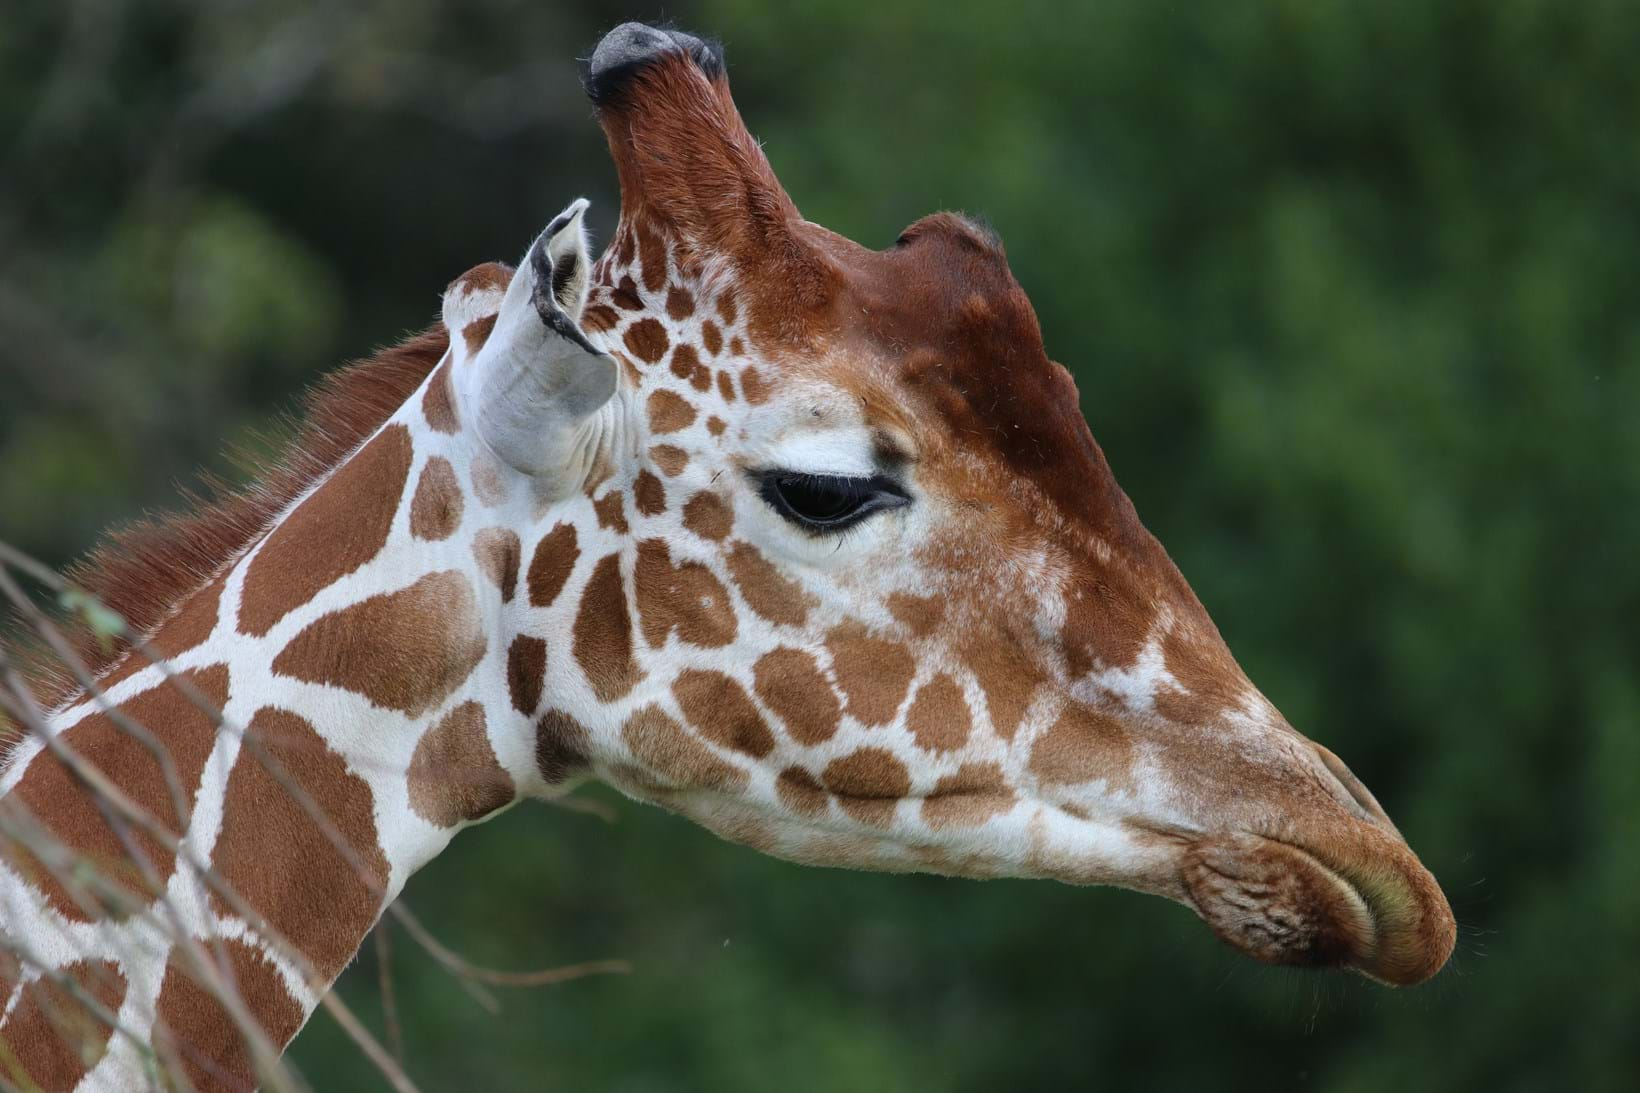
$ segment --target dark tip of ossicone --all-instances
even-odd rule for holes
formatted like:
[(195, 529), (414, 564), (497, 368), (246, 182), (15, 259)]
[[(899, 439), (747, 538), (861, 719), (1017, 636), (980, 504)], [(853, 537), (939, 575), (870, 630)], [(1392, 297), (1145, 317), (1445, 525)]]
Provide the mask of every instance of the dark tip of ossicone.
[(636, 75), (660, 58), (670, 53), (682, 53), (690, 57), (708, 78), (715, 78), (725, 70), (724, 51), (721, 43), (668, 27), (658, 27), (636, 22), (627, 22), (606, 33), (588, 56), (582, 59), (582, 84), (589, 98), (595, 106), (603, 107), (617, 101)]

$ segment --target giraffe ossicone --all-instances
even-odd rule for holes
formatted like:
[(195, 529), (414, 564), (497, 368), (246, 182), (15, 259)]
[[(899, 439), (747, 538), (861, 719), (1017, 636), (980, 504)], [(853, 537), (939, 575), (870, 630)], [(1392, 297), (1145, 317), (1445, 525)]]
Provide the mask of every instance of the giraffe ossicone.
[[(762, 851), (814, 865), (1122, 885), (1185, 903), (1231, 944), (1264, 961), (1354, 968), (1391, 984), (1426, 980), (1447, 961), (1455, 929), (1444, 895), (1371, 796), (1332, 753), (1301, 737), (1245, 678), (1201, 604), (1116, 484), (992, 232), (951, 213), (927, 217), (875, 252), (802, 219), (734, 109), (720, 50), (689, 35), (628, 24), (595, 49), (586, 79), (620, 175), (621, 221), (603, 257), (591, 262), (579, 199), (549, 225), (516, 267), (476, 266), (446, 290), (441, 330), (344, 374), (314, 405), (327, 448), (196, 519), (216, 553), (206, 581), (107, 555), (80, 577), (131, 616), (159, 651), (246, 732), (218, 731), (142, 657), (95, 657), (101, 695), (65, 690), (49, 721), (53, 739), (95, 765), (178, 841), (140, 845), (150, 869), (136, 872), (94, 804), (41, 739), (24, 740), (0, 769), (0, 807), (125, 880), (109, 889), (58, 874), (37, 843), (0, 838), (0, 915), (21, 959), (0, 960), (0, 1037), (34, 1080), (50, 1087), (119, 1088), (139, 1074), (147, 1042), (204, 1090), (254, 1085), (253, 1056), (161, 920), (219, 948), (252, 1014), (276, 1047), (288, 1042), (403, 883), (462, 829), (523, 798), (551, 797), (594, 777)], [(64, 979), (81, 984), (126, 1031), (66, 1054), (35, 1036)], [(119, 728), (106, 706), (145, 723), (171, 750), (182, 796)], [(207, 863), (245, 899), (230, 900), (201, 873)], [(119, 547), (141, 561), (155, 548), (139, 539)]]

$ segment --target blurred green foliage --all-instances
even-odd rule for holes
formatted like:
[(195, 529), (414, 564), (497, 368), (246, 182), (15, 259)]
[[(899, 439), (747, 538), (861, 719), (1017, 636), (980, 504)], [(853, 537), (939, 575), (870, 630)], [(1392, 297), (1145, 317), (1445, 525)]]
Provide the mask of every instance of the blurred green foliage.
[[(1463, 928), (1453, 967), (1418, 991), (1257, 967), (1220, 948), (1184, 909), (1116, 891), (809, 871), (729, 846), (660, 812), (619, 801), (617, 823), (528, 806), (468, 834), (408, 887), (411, 904), (473, 959), (510, 968), (628, 956), (636, 974), (506, 995), (494, 1018), (398, 934), (393, 965), (411, 1071), (430, 1089), (762, 1090), (1071, 1088), (1632, 1089), (1640, 1077), (1640, 266), (1640, 6), (1611, 0), (1049, 4), (811, 3), (789, 10), (747, 0), (696, 0), (666, 13), (726, 40), (740, 107), (806, 215), (874, 246), (939, 206), (985, 213), (997, 227), (1118, 476), (1213, 613), (1250, 674), (1297, 726), (1347, 757), (1447, 888)], [(221, 456), (322, 370), (430, 321), (445, 281), (480, 260), (511, 257), (570, 195), (590, 193), (605, 237), (616, 205), (611, 170), (571, 62), (615, 21), (656, 14), (590, 3), (100, 3), (14, 6), (0, 30), (0, 537), (62, 563), (110, 522), (168, 502), (197, 465), (233, 475)], [(375, 1088), (368, 1066), (321, 1015), (293, 1051), (320, 1089)], [(341, 989), (380, 1028), (376, 970), (369, 946)]]

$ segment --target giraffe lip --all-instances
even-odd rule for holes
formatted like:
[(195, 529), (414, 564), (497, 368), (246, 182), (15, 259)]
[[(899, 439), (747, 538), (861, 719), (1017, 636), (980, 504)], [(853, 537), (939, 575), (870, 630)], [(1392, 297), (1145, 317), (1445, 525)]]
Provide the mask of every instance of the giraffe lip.
[(1305, 844), (1281, 838), (1242, 833), (1196, 839), (1186, 852), (1181, 872), (1189, 903), (1221, 939), (1261, 961), (1280, 964), (1352, 969), (1386, 985), (1413, 985), (1427, 980), (1443, 967), (1455, 941), (1455, 928), (1447, 902), (1432, 878), (1401, 841), (1376, 826), (1354, 825), (1344, 836)]

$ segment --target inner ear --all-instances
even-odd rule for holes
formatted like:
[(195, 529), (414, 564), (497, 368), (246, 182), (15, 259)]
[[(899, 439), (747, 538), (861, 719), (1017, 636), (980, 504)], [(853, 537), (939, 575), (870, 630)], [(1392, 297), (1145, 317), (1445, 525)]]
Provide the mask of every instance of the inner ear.
[(530, 256), (535, 268), (538, 290), (545, 286), (557, 308), (574, 320), (578, 320), (585, 305), (590, 281), (589, 241), (582, 213), (586, 206), (585, 199), (573, 203), (550, 224), (543, 234), (547, 245), (535, 249)]

